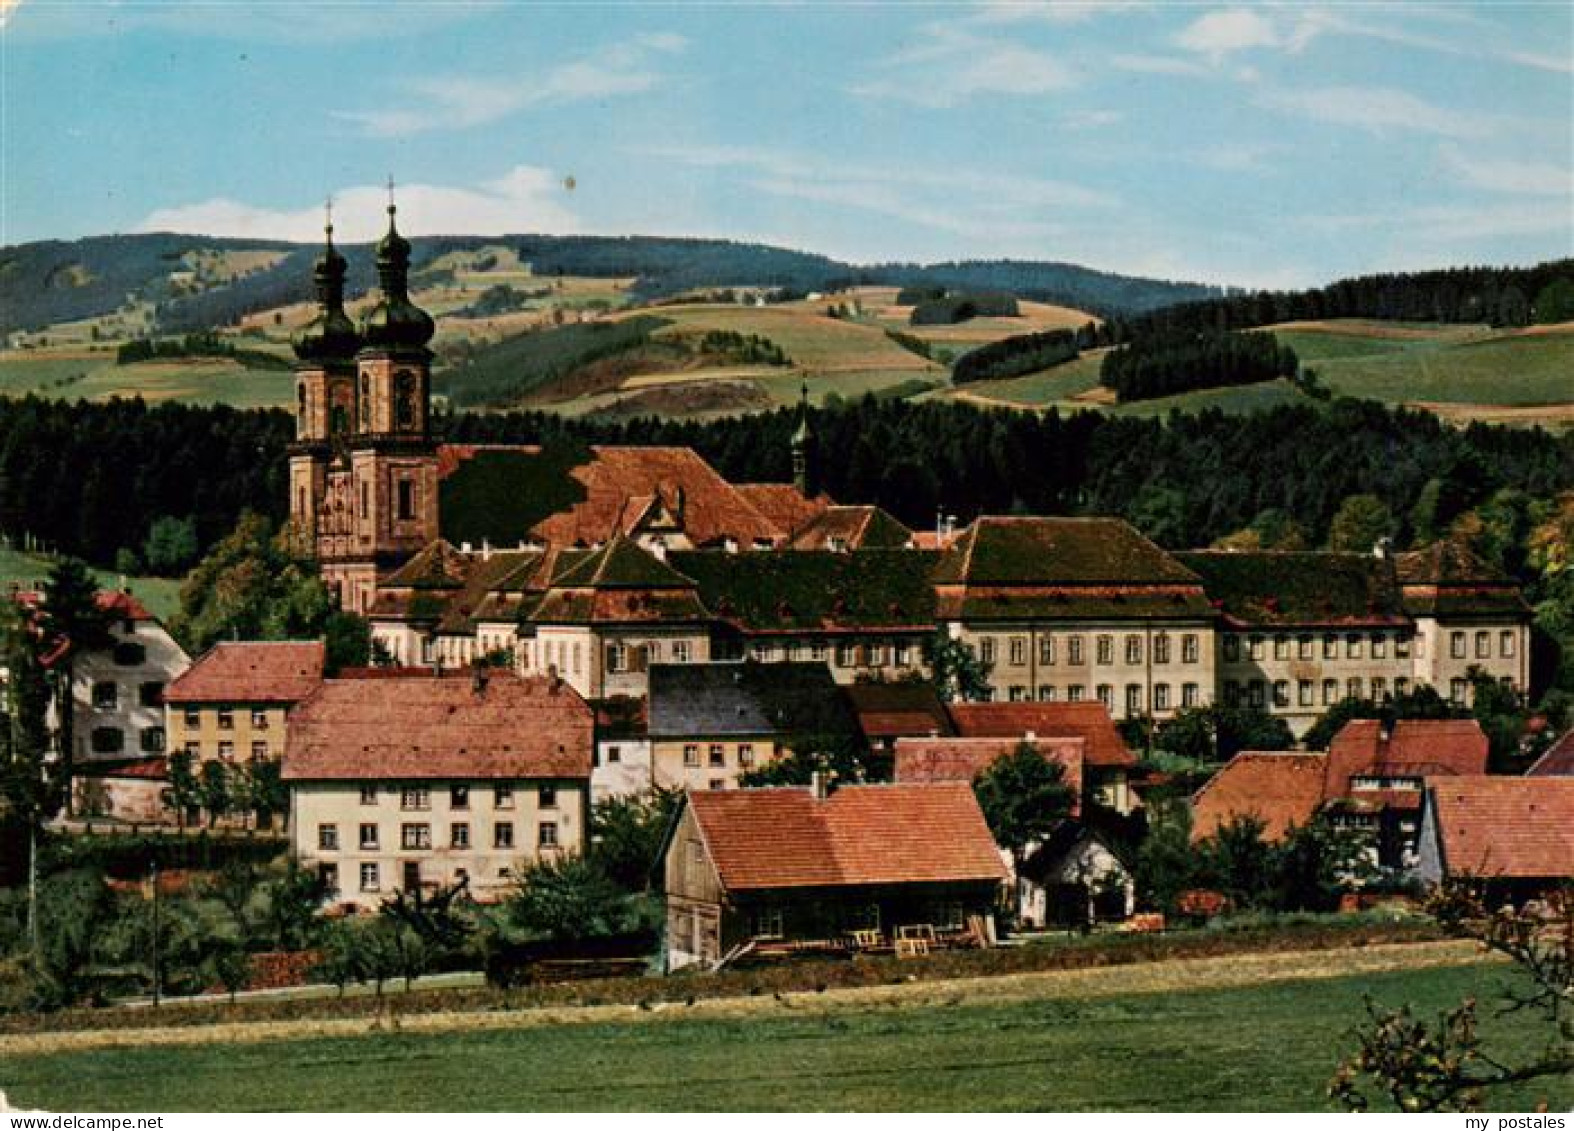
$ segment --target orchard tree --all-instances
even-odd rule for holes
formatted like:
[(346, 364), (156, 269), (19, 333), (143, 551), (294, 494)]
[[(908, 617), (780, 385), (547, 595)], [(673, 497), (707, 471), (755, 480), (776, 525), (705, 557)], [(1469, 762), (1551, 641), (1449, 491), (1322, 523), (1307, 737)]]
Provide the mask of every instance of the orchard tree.
[(1077, 800), (1074, 791), (1064, 780), (1064, 770), (1060, 763), (1049, 758), (1034, 745), (1025, 741), (979, 773), (972, 785), (986, 821), (998, 845), (1009, 852), (1018, 871), (1026, 851), (1033, 843), (1041, 841), (1071, 814)]

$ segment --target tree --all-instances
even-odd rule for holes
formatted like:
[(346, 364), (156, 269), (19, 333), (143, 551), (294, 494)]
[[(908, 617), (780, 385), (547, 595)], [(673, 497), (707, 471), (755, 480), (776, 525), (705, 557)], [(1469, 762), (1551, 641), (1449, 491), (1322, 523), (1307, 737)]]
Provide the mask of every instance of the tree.
[(57, 562), (46, 579), (40, 612), (41, 628), (54, 651), (55, 701), (62, 774), (69, 780), (75, 753), (74, 691), (76, 662), (81, 654), (105, 648), (111, 643), (109, 616), (99, 603), (97, 584), (84, 563), (68, 556)]
[(1201, 707), (1180, 709), (1158, 726), (1155, 741), (1158, 747), (1173, 754), (1206, 763), (1227, 761), (1242, 750), (1286, 750), (1294, 747), (1294, 738), (1284, 720), (1259, 708), (1229, 707), (1216, 703)]
[(188, 813), (201, 805), (202, 796), (195, 766), (195, 757), (189, 750), (181, 749), (171, 753), (167, 762), (169, 783), (164, 795), (164, 804), (175, 812), (180, 829), (184, 829)]
[(1477, 941), (1487, 950), (1512, 960), (1522, 978), (1503, 987), (1504, 1010), (1532, 1018), (1545, 1029), (1547, 1043), (1537, 1050), (1516, 1056), (1489, 1050), (1477, 1026), (1477, 1001), (1473, 998), (1440, 1013), (1434, 1023), (1419, 1019), (1409, 1004), (1393, 1010), (1367, 998), (1367, 1021), (1356, 1029), (1358, 1048), (1341, 1062), (1329, 1086), (1329, 1094), (1350, 1111), (1365, 1111), (1379, 1098), (1406, 1112), (1457, 1112), (1482, 1110), (1503, 1085), (1559, 1078), (1574, 1074), (1574, 885), (1552, 893), (1544, 902), (1488, 912), (1479, 887), (1454, 881), (1434, 894), (1427, 907), (1448, 934)]
[(855, 784), (867, 781), (870, 776), (868, 745), (861, 735), (832, 734), (828, 735), (795, 735), (789, 739), (791, 750), (787, 755), (767, 761), (739, 775), (739, 784), (747, 788), (752, 787), (812, 784), (816, 773), (829, 783)]
[(1291, 826), (1273, 850), (1272, 887), (1268, 894), (1272, 906), (1279, 911), (1333, 912), (1338, 910), (1344, 893), (1359, 886), (1374, 875), (1365, 838), (1355, 831), (1336, 827), (1326, 815), (1319, 813), (1303, 825)]
[(1328, 546), (1329, 550), (1365, 553), (1371, 551), (1381, 539), (1391, 536), (1395, 527), (1393, 515), (1387, 505), (1375, 495), (1360, 494), (1348, 497), (1334, 515), (1329, 527)]
[(509, 916), (523, 929), (558, 942), (573, 942), (625, 933), (636, 925), (637, 918), (627, 893), (584, 856), (570, 856), (534, 863), (517, 876), (516, 888), (508, 900)]
[(1255, 816), (1235, 816), (1197, 845), (1202, 874), (1210, 885), (1222, 893), (1237, 907), (1254, 907), (1264, 905), (1272, 880), (1271, 870), (1272, 850), (1264, 839), (1265, 823)]
[(232, 790), (231, 775), (227, 766), (219, 760), (211, 760), (203, 763), (197, 776), (197, 790), (201, 808), (206, 810), (208, 827), (213, 827), (216, 821), (233, 810), (235, 794)]
[(198, 539), (194, 520), (190, 517), (180, 518), (163, 516), (153, 521), (143, 546), (142, 559), (150, 573), (160, 576), (173, 576), (182, 572), (196, 560), (198, 553)]
[(1196, 886), (1198, 859), (1191, 845), (1191, 809), (1184, 799), (1175, 798), (1150, 806), (1148, 831), (1136, 853), (1133, 865), (1133, 876), (1139, 899), (1144, 905), (1168, 914), (1175, 913), (1180, 894)]
[(1018, 871), (1028, 847), (1042, 840), (1070, 814), (1077, 800), (1073, 789), (1065, 783), (1062, 764), (1047, 757), (1033, 743), (1021, 742), (1012, 752), (1001, 757), (978, 774), (973, 783), (974, 792), (997, 844), (1010, 853)]
[(6, 876), (10, 862), (26, 860), (27, 923), (30, 951), (38, 951), (38, 854), (44, 823), (63, 807), (71, 782), (62, 761), (51, 762), (47, 716), (50, 694), (39, 652), (43, 644), (29, 615), (13, 600), (0, 605), (0, 648), (8, 676), (4, 686), (4, 718), (0, 727), (0, 847), (5, 863), (0, 864), (0, 879), (21, 880), (22, 876)]
[(941, 631), (932, 642), (930, 659), (934, 683), (941, 699), (947, 702), (984, 700), (990, 690), (989, 676), (992, 666), (978, 658), (973, 649), (960, 639)]
[(627, 891), (638, 892), (646, 890), (656, 876), (660, 848), (682, 796), (679, 791), (658, 787), (639, 795), (607, 797), (595, 804), (591, 817), (589, 860), (614, 882)]

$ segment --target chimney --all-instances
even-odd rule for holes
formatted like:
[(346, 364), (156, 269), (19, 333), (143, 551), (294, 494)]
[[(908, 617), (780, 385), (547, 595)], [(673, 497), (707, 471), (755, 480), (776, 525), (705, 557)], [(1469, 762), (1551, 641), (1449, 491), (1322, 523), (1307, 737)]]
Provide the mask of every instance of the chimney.
[(828, 776), (824, 771), (816, 770), (811, 773), (811, 793), (816, 800), (823, 801), (827, 799), (830, 793), (830, 788)]
[(1036, 732), (1030, 729), (1025, 732), (1024, 737), (1024, 741), (1030, 744), (1036, 743)]
[(1392, 549), (1392, 539), (1386, 536), (1378, 539), (1373, 546), (1372, 555), (1379, 560), (1384, 560), (1389, 557)]
[(489, 561), (492, 553), (492, 548), (488, 538), (484, 538), (482, 544), (481, 555), (483, 561)]
[(489, 677), (485, 667), (477, 666), (472, 673), (472, 693), (479, 698), (485, 695)]

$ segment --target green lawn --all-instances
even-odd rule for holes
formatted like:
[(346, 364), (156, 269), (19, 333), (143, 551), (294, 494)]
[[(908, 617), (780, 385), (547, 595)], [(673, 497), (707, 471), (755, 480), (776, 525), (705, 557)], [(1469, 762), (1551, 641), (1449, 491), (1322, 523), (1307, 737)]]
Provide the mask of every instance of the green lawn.
[[(18, 396), (32, 393), (45, 398), (101, 400), (139, 396), (151, 404), (166, 401), (205, 405), (226, 404), (241, 408), (291, 406), (294, 395), (294, 375), (287, 370), (249, 369), (229, 360), (156, 361), (125, 366), (115, 365), (113, 352), (83, 357), (8, 355), (0, 364), (0, 394)], [(267, 348), (266, 344), (253, 344), (250, 348)]]
[[(807, 1110), (1323, 1110), (1325, 1085), (1369, 994), (1389, 1003), (1415, 1002), (1429, 1013), (1470, 994), (1490, 999), (1505, 967), (1461, 966), (1220, 990), (970, 1005), (965, 1000), (934, 1008), (819, 1009), (810, 996), (755, 1019), (687, 1019), (667, 1014), (642, 1022), (420, 1035), (389, 1035), (267, 1043), (131, 1048), (39, 1056), (7, 1055), (0, 1065), (0, 1084), (17, 1104), (57, 1110)], [(1574, 1104), (1574, 1081), (1562, 1079), (1495, 1097), (1490, 1110), (1528, 1109), (1539, 1096), (1561, 1111)], [(1491, 1017), (1482, 1031), (1520, 1053), (1534, 1043), (1522, 1021)]]
[[(135, 596), (159, 619), (166, 622), (179, 606), (180, 580), (143, 577), (129, 577), (124, 580)], [(0, 586), (6, 586), (13, 582), (26, 589), (33, 589), (47, 576), (53, 565), (48, 558), (12, 550), (0, 549)], [(121, 576), (110, 571), (94, 570), (95, 577), (101, 588), (117, 588), (121, 582)]]

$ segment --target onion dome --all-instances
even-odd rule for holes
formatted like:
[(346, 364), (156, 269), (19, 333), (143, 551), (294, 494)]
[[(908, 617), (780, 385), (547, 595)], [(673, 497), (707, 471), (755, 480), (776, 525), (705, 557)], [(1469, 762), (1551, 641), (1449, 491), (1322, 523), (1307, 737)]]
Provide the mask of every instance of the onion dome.
[(408, 276), (412, 245), (398, 233), (395, 222), (396, 205), (388, 205), (389, 230), (376, 247), (377, 267), (382, 294), (381, 300), (369, 310), (362, 322), (362, 337), (367, 348), (423, 348), (436, 332), (432, 317), (409, 300)]
[(293, 337), (293, 349), (298, 358), (309, 361), (351, 360), (362, 344), (354, 324), (343, 308), (344, 287), (348, 264), (332, 243), (333, 226), (330, 221), (325, 228), (326, 240), (324, 249), (314, 268), (315, 287), (319, 309), (319, 314)]

